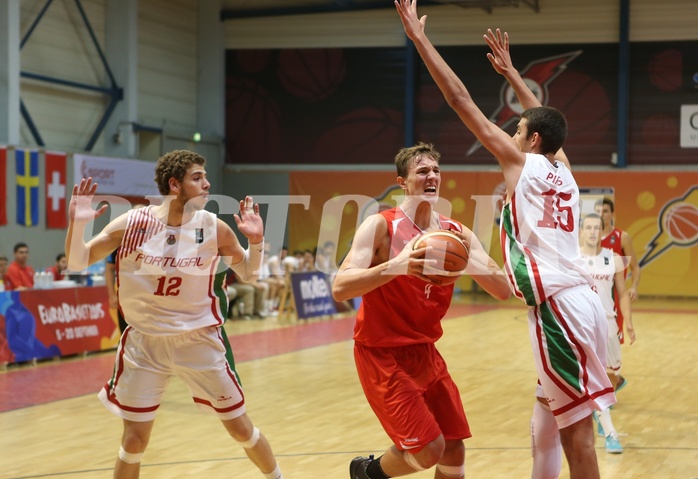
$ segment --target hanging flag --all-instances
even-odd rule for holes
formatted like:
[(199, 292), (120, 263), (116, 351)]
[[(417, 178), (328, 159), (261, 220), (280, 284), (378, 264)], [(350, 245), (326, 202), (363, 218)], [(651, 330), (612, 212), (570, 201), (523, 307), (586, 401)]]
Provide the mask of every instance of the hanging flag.
[(0, 225), (7, 225), (6, 202), (6, 158), (7, 150), (5, 146), (0, 146), (0, 197), (2, 201), (0, 205)]
[(30, 150), (18, 149), (15, 151), (16, 165), (17, 216), (17, 224), (25, 226), (35, 226), (38, 224), (39, 212), (39, 163), (37, 150)]
[(58, 152), (45, 152), (45, 187), (46, 209), (46, 227), (62, 229), (67, 227), (66, 202), (66, 164), (67, 154)]

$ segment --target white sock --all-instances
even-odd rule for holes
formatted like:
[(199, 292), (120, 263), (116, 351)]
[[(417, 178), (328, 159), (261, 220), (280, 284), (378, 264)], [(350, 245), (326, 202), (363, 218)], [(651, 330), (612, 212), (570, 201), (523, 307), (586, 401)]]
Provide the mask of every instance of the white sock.
[(557, 479), (561, 471), (562, 463), (562, 448), (557, 423), (550, 409), (536, 400), (531, 421), (531, 448), (533, 460), (532, 479)]
[(607, 408), (597, 413), (598, 419), (602, 426), (605, 436), (607, 437), (612, 435), (617, 436), (617, 432), (615, 429), (611, 418), (610, 409)]
[(279, 466), (278, 463), (276, 467), (272, 472), (264, 474), (265, 479), (284, 479)]

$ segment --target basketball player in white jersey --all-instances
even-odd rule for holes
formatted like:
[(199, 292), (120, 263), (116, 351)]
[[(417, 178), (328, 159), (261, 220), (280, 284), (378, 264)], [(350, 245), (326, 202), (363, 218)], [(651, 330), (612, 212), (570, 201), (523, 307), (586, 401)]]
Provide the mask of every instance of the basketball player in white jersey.
[(465, 86), (438, 53), (425, 34), (426, 16), (418, 17), (416, 0), (394, 0), (407, 35), (411, 39), (435, 82), (465, 125), (497, 159), (502, 170), (507, 190), (506, 204), (502, 211), (501, 238), (506, 267), (513, 293), (529, 306), (529, 330), (539, 381), (533, 419), (533, 478), (556, 478), (561, 468), (560, 442), (567, 458), (571, 479), (599, 479), (599, 474), (591, 416), (593, 411), (604, 409), (615, 403), (615, 396), (605, 368), (607, 324), (600, 299), (592, 289), (593, 283), (580, 256), (578, 240), (579, 190), (569, 168), (569, 162), (561, 149), (567, 133), (566, 120), (560, 112), (551, 107), (543, 107), (513, 67), (508, 50), (508, 37), (490, 32), (486, 40), (493, 52), (487, 55), (495, 69), (506, 78), (524, 108), (529, 108), (523, 114), (513, 138), (488, 119), (477, 106)]
[[(580, 226), (580, 246), (581, 254), (591, 275), (595, 282), (595, 288), (601, 299), (608, 323), (607, 350), (607, 373), (615, 389), (619, 380), (621, 365), (621, 346), (619, 336), (619, 329), (616, 319), (615, 297), (617, 297), (620, 309), (625, 319), (625, 326), (632, 345), (636, 338), (631, 316), (630, 299), (624, 276), (625, 265), (622, 257), (610, 249), (601, 247), (601, 238), (604, 221), (598, 214), (592, 213), (584, 217)], [(605, 438), (605, 446), (608, 453), (622, 453), (623, 449), (611, 418), (610, 407), (598, 412), (597, 418), (600, 424), (599, 431), (603, 431)], [(617, 296), (613, 294), (615, 288)]]
[(248, 239), (249, 247), (244, 249), (229, 226), (213, 214), (204, 210), (210, 186), (205, 169), (205, 159), (194, 152), (177, 150), (161, 156), (155, 167), (155, 180), (164, 199), (160, 205), (133, 209), (115, 219), (87, 243), (83, 240), (86, 224), (106, 211), (106, 205), (95, 211), (91, 204), (98, 185), (88, 178), (74, 186), (70, 206), (70, 221), (66, 239), (66, 252), (71, 270), (80, 270), (105, 257), (119, 247), (116, 263), (119, 303), (128, 326), (122, 335), (117, 351), (114, 374), (99, 394), (100, 399), (111, 412), (123, 419), (124, 429), (113, 478), (130, 479), (139, 477), (141, 459), (148, 444), (156, 413), (171, 376), (177, 376), (187, 384), (197, 406), (218, 416), (231, 437), (243, 447), (247, 455), (267, 479), (279, 479), (283, 477), (268, 441), (252, 423), (246, 412), (244, 397), (233, 363), (226, 358), (226, 338), (221, 329), (226, 313), (227, 299), (223, 286), (225, 271), (229, 265), (245, 282), (255, 281), (262, 261), (264, 238), (259, 208), (249, 196), (240, 202), (240, 213), (234, 217), (238, 230)]

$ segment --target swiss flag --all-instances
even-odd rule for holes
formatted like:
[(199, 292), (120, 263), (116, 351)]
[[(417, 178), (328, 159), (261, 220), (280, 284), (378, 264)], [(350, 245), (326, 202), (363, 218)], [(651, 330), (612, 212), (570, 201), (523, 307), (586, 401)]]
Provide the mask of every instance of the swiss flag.
[(46, 202), (46, 228), (67, 228), (66, 193), (66, 172), (67, 154), (56, 152), (45, 152), (45, 186), (46, 190), (45, 194)]

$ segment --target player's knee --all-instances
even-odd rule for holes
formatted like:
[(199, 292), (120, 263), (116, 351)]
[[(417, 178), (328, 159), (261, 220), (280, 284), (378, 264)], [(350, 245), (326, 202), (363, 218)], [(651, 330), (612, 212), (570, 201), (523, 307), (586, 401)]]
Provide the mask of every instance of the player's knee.
[(444, 453), (445, 447), (445, 442), (442, 435), (438, 438), (428, 444), (417, 454), (412, 454), (408, 451), (404, 451), (403, 457), (410, 466), (417, 471), (428, 469), (436, 465), (441, 459)]
[(257, 427), (253, 427), (251, 434), (247, 439), (243, 440), (238, 440), (236, 439), (239, 444), (245, 449), (251, 449), (255, 447), (259, 440), (261, 435), (260, 431)]
[(122, 441), (122, 449), (135, 453), (143, 453), (146, 448), (148, 443), (148, 439), (135, 434), (130, 434), (126, 433)]

